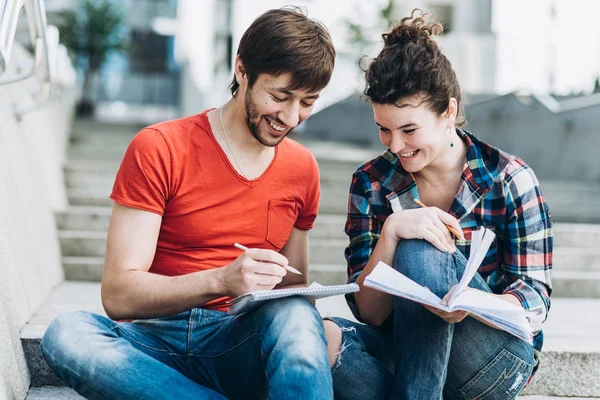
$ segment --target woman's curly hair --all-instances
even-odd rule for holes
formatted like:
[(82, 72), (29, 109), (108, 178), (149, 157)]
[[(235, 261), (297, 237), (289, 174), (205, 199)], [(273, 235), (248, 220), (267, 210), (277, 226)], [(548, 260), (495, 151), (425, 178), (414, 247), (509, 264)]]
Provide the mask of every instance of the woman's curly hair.
[(457, 101), (459, 113), (456, 124), (460, 126), (464, 124), (464, 118), (461, 106), (461, 91), (454, 71), (449, 61), (431, 36), (443, 33), (443, 27), (439, 22), (429, 21), (429, 14), (425, 14), (419, 9), (414, 9), (409, 17), (404, 18), (387, 33), (382, 35), (384, 46), (377, 57), (373, 59), (365, 73), (366, 85), (364, 93), (372, 102), (380, 104), (395, 104), (401, 99), (415, 95), (421, 95), (426, 103), (440, 116), (447, 110), (450, 98), (454, 97)]

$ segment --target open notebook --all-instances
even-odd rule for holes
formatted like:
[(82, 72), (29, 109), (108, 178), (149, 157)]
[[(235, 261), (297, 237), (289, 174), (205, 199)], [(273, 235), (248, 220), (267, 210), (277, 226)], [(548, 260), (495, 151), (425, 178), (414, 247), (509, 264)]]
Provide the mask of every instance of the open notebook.
[(312, 301), (312, 300), (359, 291), (359, 287), (356, 283), (340, 285), (332, 285), (324, 286), (314, 282), (309, 287), (282, 289), (264, 290), (252, 292), (239, 296), (229, 302), (229, 314), (238, 314), (249, 311), (257, 307), (266, 301), (292, 296), (302, 296)]
[(533, 339), (532, 330), (528, 319), (529, 313), (522, 308), (498, 298), (490, 293), (478, 290), (464, 290), (477, 271), (495, 236), (493, 232), (484, 228), (472, 232), (471, 251), (464, 273), (448, 301), (448, 305), (443, 305), (441, 299), (430, 291), (384, 263), (380, 261), (370, 274), (365, 278), (364, 285), (371, 288), (413, 301), (428, 305), (447, 312), (458, 310), (468, 311), (495, 326), (531, 344)]

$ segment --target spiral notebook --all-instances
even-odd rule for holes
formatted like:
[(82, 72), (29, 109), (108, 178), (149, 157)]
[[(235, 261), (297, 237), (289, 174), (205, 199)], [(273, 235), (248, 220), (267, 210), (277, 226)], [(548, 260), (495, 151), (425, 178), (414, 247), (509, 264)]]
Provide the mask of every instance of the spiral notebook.
[(328, 285), (324, 286), (314, 282), (308, 287), (299, 288), (279, 289), (256, 291), (239, 296), (229, 302), (229, 314), (240, 314), (251, 310), (259, 306), (265, 301), (278, 299), (293, 296), (302, 296), (311, 301), (326, 297), (344, 294), (359, 291), (359, 287), (356, 283), (339, 285)]

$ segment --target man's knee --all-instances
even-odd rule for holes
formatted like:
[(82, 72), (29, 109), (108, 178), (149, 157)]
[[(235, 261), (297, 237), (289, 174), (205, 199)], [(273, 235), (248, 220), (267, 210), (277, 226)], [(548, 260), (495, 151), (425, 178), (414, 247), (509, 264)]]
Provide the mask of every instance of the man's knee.
[(99, 330), (97, 316), (88, 312), (78, 311), (61, 314), (50, 323), (41, 341), (41, 349), (43, 354), (49, 363), (59, 365), (65, 362), (73, 361), (81, 357), (86, 357), (84, 353), (89, 349), (89, 346), (82, 346), (82, 340), (89, 339), (91, 334)]
[(283, 299), (268, 302), (260, 308), (264, 336), (270, 338), (267, 342), (276, 342), (283, 345), (299, 349), (307, 354), (311, 351), (319, 349), (325, 350), (325, 335), (321, 317), (316, 308), (312, 303), (301, 297), (291, 297)]
[(321, 318), (315, 306), (309, 301), (302, 297), (289, 297), (281, 299), (267, 302), (261, 307), (262, 318), (276, 329), (286, 329), (288, 330), (303, 329), (303, 327), (313, 327), (316, 325), (321, 325)]

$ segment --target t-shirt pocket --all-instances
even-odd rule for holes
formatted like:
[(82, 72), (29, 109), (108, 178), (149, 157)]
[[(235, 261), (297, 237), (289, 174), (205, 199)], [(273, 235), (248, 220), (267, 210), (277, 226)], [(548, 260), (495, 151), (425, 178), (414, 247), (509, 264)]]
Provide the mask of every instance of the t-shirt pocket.
[(286, 244), (297, 218), (297, 207), (296, 203), (292, 201), (274, 200), (270, 200), (268, 207), (267, 235), (266, 240), (279, 249), (280, 249)]

